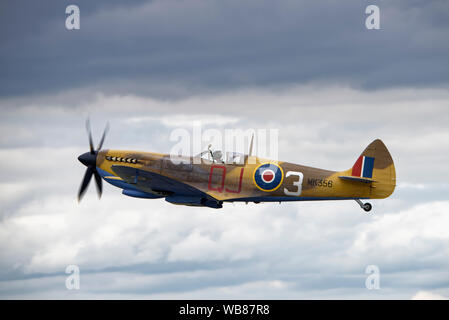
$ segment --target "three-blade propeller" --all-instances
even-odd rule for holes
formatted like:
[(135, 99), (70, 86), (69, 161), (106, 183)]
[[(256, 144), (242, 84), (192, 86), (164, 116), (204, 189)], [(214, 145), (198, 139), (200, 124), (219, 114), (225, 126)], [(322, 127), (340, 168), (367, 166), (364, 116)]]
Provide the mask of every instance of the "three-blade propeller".
[(81, 200), (83, 196), (86, 191), (93, 174), (95, 178), (97, 192), (100, 199), (102, 192), (102, 181), (101, 177), (96, 168), (96, 162), (98, 153), (101, 149), (103, 145), (106, 135), (109, 129), (109, 124), (107, 124), (105, 128), (99, 144), (96, 150), (94, 148), (89, 118), (86, 122), (86, 128), (88, 135), (90, 151), (83, 154), (78, 157), (78, 160), (87, 167), (86, 171), (79, 190), (78, 195), (78, 201), (82, 201)]

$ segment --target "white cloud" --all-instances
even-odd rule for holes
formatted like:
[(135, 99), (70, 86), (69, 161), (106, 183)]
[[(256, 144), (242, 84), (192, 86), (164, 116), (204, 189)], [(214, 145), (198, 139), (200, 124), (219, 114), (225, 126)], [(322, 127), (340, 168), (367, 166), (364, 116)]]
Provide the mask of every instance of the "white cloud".
[(415, 240), (422, 239), (428, 239), (449, 240), (449, 235), (447, 231), (449, 224), (449, 218), (447, 211), (449, 201), (442, 201), (440, 202), (428, 203), (422, 204), (406, 210), (377, 217), (374, 222), (367, 225), (359, 231), (359, 235), (355, 244), (355, 248), (362, 250), (369, 250), (373, 247), (391, 248), (397, 246), (402, 247), (406, 247), (412, 244)]
[[(8, 123), (7, 131), (24, 130), (31, 126), (36, 140), (29, 143), (27, 135), (10, 136), (0, 142), (0, 202), (0, 272), (3, 297), (12, 297), (8, 290), (30, 297), (39, 291), (36, 276), (49, 275), (43, 294), (51, 297), (73, 297), (54, 289), (61, 279), (58, 275), (70, 264), (79, 264), (83, 275), (83, 297), (119, 297), (122, 291), (126, 297), (252, 297), (337, 297), (409, 297), (424, 286), (444, 287), (449, 275), (439, 272), (447, 266), (448, 220), (445, 212), (449, 204), (444, 195), (447, 166), (447, 127), (449, 94), (444, 90), (399, 90), (364, 93), (343, 88), (292, 87), (275, 91), (242, 91), (214, 96), (198, 96), (172, 102), (133, 96), (98, 96), (73, 109), (59, 102), (42, 109), (28, 101), (21, 101), (21, 106), (6, 108), (0, 127)], [(358, 155), (371, 140), (380, 136), (390, 149), (397, 164), (399, 186), (391, 199), (374, 202), (374, 213), (368, 216), (353, 202), (334, 202), (236, 205), (226, 204), (222, 210), (173, 206), (162, 200), (141, 200), (122, 196), (119, 190), (105, 184), (103, 199), (97, 201), (93, 183), (81, 204), (76, 204), (76, 193), (85, 169), (75, 158), (88, 149), (83, 124), (84, 113), (90, 110), (94, 124), (104, 124), (107, 115), (112, 125), (105, 147), (167, 152), (170, 130), (176, 125), (188, 126), (192, 120), (200, 119), (219, 128), (280, 128), (281, 159), (324, 168), (343, 169), (351, 166)], [(364, 270), (369, 263), (380, 266), (382, 292), (366, 293)], [(97, 140), (102, 128), (95, 126), (94, 131)]]
[(436, 293), (425, 291), (418, 291), (412, 298), (412, 300), (449, 300), (449, 298), (445, 296)]
[(153, 122), (160, 121), (167, 127), (192, 127), (192, 123), (198, 122), (202, 125), (213, 125), (217, 126), (232, 125), (238, 122), (238, 118), (229, 117), (221, 116), (222, 115), (198, 114), (193, 115), (185, 114), (177, 114), (170, 117), (141, 117), (129, 118), (125, 120), (125, 123), (130, 125), (139, 124), (148, 124)]

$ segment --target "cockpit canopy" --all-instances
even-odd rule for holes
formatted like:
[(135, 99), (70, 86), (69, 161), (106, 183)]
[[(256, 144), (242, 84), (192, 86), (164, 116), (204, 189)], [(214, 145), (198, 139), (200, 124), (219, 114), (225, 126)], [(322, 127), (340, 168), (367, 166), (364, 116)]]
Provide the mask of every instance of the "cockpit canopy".
[(243, 165), (244, 163), (245, 156), (243, 153), (233, 152), (226, 152), (226, 156), (224, 159), (222, 151), (218, 150), (212, 151), (209, 145), (209, 148), (195, 156), (201, 158), (203, 162), (213, 163), (232, 164)]

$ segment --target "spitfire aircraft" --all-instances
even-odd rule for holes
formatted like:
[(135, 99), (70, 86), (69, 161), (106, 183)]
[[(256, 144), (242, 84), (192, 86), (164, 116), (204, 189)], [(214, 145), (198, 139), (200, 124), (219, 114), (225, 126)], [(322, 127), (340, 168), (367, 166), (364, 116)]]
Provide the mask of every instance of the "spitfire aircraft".
[(108, 125), (104, 131), (97, 149), (94, 149), (89, 121), (85, 124), (88, 132), (90, 151), (79, 156), (78, 160), (87, 167), (78, 195), (78, 201), (82, 198), (93, 175), (94, 176), (99, 197), (102, 193), (102, 179), (114, 186), (122, 189), (123, 194), (132, 197), (150, 199), (164, 198), (172, 204), (216, 208), (222, 208), (224, 202), (244, 202), (248, 203), (325, 200), (355, 200), (363, 210), (370, 212), (372, 205), (361, 200), (388, 198), (393, 192), (396, 185), (395, 167), (391, 155), (382, 141), (378, 139), (369, 144), (349, 170), (339, 171), (325, 170), (286, 162), (263, 159), (252, 155), (252, 139), (249, 154), (228, 153), (225, 160), (219, 150), (213, 152), (210, 148), (194, 157), (184, 157), (183, 161), (174, 162), (169, 154), (145, 152), (102, 149)]

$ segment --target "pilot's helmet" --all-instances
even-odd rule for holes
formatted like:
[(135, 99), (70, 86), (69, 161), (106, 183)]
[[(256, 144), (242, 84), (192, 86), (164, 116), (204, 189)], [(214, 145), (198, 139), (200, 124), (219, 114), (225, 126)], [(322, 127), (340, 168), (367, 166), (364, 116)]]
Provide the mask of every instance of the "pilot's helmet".
[(215, 151), (212, 154), (213, 159), (216, 160), (222, 160), (222, 152), (219, 150)]

